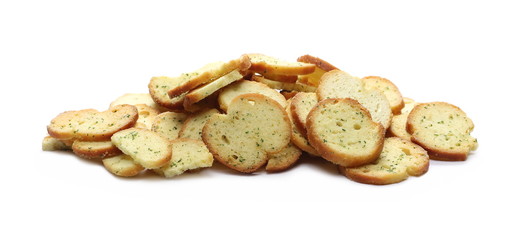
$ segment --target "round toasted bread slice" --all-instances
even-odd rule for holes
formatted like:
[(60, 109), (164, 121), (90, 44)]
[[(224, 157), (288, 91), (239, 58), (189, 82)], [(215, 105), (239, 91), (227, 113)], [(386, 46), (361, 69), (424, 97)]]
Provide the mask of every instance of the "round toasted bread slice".
[(135, 128), (125, 129), (114, 134), (111, 139), (114, 145), (116, 145), (124, 154), (128, 155), (137, 163), (148, 169), (160, 168), (170, 161), (172, 153), (172, 148), (169, 140), (157, 133), (146, 129)]
[(403, 97), (402, 97), (401, 93), (395, 84), (390, 81), (390, 80), (376, 76), (369, 76), (362, 78), (364, 85), (367, 90), (374, 88), (381, 91), (386, 97), (389, 102), (393, 114), (399, 114), (404, 105)]
[(306, 138), (306, 120), (309, 113), (312, 108), (317, 104), (318, 100), (316, 93), (309, 93), (301, 92), (292, 98), (291, 109), (293, 119), (298, 128), (301, 132)]
[(286, 107), (286, 100), (283, 95), (282, 95), (277, 91), (269, 87), (264, 84), (258, 82), (245, 80), (241, 80), (231, 84), (224, 88), (222, 90), (219, 95), (218, 100), (220, 107), (223, 111), (227, 112), (228, 105), (238, 96), (243, 94), (252, 93), (256, 93), (261, 94), (270, 98), (278, 102), (282, 107)]
[(130, 156), (123, 154), (103, 159), (102, 162), (105, 168), (111, 173), (117, 176), (126, 177), (132, 177), (137, 175), (144, 170), (144, 167), (134, 161)]
[(202, 138), (210, 151), (218, 161), (230, 168), (245, 173), (250, 173), (256, 171), (267, 162), (268, 154), (277, 153), (287, 146), (290, 141), (291, 130), (290, 122), (286, 113), (282, 106), (276, 101), (270, 98), (260, 94), (244, 94), (233, 99), (227, 110), (227, 114), (214, 114), (203, 127)]
[(155, 102), (162, 107), (175, 110), (179, 110), (183, 108), (183, 102), (185, 98), (186, 92), (180, 95), (172, 98), (168, 95), (168, 91), (179, 84), (180, 80), (179, 78), (174, 78), (163, 76), (157, 77), (152, 77), (148, 85), (150, 95)]
[(277, 153), (269, 154), (269, 158), (267, 164), (265, 168), (267, 172), (277, 172), (284, 171), (292, 167), (297, 161), (303, 152), (293, 144), (289, 143), (284, 149)]
[(324, 74), (322, 77), (316, 92), (319, 100), (322, 100), (330, 98), (348, 98), (355, 99), (369, 111), (374, 121), (381, 123), (385, 130), (390, 126), (392, 115), (389, 101), (385, 95), (378, 90), (374, 89), (366, 90), (361, 80), (343, 71), (337, 70), (333, 70)]
[(467, 117), (466, 113), (459, 108), (451, 104), (443, 102), (419, 103), (410, 113), (407, 120), (407, 131), (412, 137), (412, 141), (418, 144), (427, 150), (432, 159), (441, 160), (457, 161), (466, 160), (469, 153), (477, 148), (477, 139), (473, 137), (469, 134), (473, 131), (474, 125), (471, 119)]
[(178, 138), (181, 129), (188, 115), (184, 113), (168, 112), (164, 112), (155, 117), (154, 121), (152, 125), (152, 131), (157, 133), (164, 137), (170, 141)]
[(384, 135), (384, 130), (382, 125), (373, 121), (368, 111), (355, 100), (348, 98), (346, 99), (327, 99), (320, 102), (312, 109), (308, 116), (307, 125), (307, 135), (310, 143), (321, 155), (325, 159), (341, 166), (350, 167), (357, 166), (369, 163), (375, 160), (379, 155), (383, 147)]
[(55, 117), (47, 127), (49, 135), (60, 140), (73, 140), (96, 141), (105, 141), (110, 139), (113, 134), (121, 130), (132, 127), (136, 122), (138, 118), (138, 112), (135, 106), (123, 104), (125, 105), (118, 105), (106, 111), (102, 112), (92, 109), (88, 109), (77, 111), (70, 111), (62, 113)]
[(103, 141), (97, 142), (77, 140), (73, 142), (72, 147), (73, 153), (82, 158), (89, 159), (101, 159), (119, 155), (122, 153), (111, 141)]
[(320, 156), (320, 155), (310, 144), (306, 138), (301, 132), (301, 131), (294, 122), (291, 111), (291, 101), (290, 99), (287, 103), (287, 107), (285, 108), (288, 116), (291, 122), (291, 131), (292, 129), (291, 137), (291, 141), (292, 143), (303, 151), (308, 153), (311, 155), (316, 156)]
[(164, 166), (160, 168), (153, 170), (157, 173), (168, 178), (170, 178), (182, 174), (187, 171), (196, 169), (203, 168), (211, 167), (213, 163), (213, 156), (202, 141), (189, 139), (177, 139), (172, 141), (172, 150), (173, 154), (171, 160)]
[(202, 140), (202, 130), (204, 126), (209, 119), (213, 114), (219, 113), (218, 109), (208, 109), (195, 114), (189, 116), (184, 122), (181, 129), (178, 134), (180, 138), (184, 138), (198, 140)]
[(340, 172), (352, 180), (363, 183), (370, 184), (380, 185), (396, 183), (405, 180), (410, 176), (420, 176), (427, 172), (429, 167), (429, 157), (426, 151), (421, 147), (409, 141), (404, 140), (400, 138), (393, 137), (385, 139), (383, 150), (378, 158), (372, 163), (357, 167), (349, 168), (339, 167)]

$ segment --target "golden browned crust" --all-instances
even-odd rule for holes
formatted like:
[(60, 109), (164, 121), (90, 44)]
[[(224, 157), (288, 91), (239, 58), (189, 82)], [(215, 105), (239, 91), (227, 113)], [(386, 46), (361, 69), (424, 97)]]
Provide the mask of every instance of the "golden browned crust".
[[(383, 147), (384, 137), (384, 129), (382, 125), (376, 122), (372, 121), (370, 113), (361, 105), (356, 100), (348, 98), (344, 99), (334, 99), (330, 98), (319, 102), (312, 110), (309, 114), (307, 120), (307, 135), (309, 143), (312, 145), (323, 158), (338, 165), (348, 167), (354, 167), (369, 163), (375, 160), (380, 154)], [(345, 103), (351, 105), (370, 119), (372, 124), (376, 125), (376, 132), (374, 134), (378, 139), (374, 148), (368, 155), (361, 156), (339, 153), (335, 151), (327, 144), (325, 139), (321, 138), (313, 129), (313, 126), (317, 123), (315, 119), (316, 114), (320, 114), (320, 111), (326, 109), (325, 104), (334, 104), (337, 103)]]
[(287, 170), (293, 166), (294, 166), (300, 157), (303, 152), (292, 143), (289, 143), (289, 145), (281, 151), (277, 153), (273, 154), (269, 154), (269, 158), (265, 170), (268, 172), (279, 172)]
[(303, 101), (307, 101), (307, 96), (309, 96), (309, 94), (313, 94), (315, 93), (311, 93), (301, 92), (294, 97), (292, 98), (291, 107), (290, 111), (291, 110), (293, 121), (296, 125), (300, 131), (301, 134), (306, 138), (307, 134), (306, 127), (306, 118), (303, 118), (301, 113), (299, 113), (303, 110), (301, 105), (305, 102)]
[(89, 159), (102, 159), (118, 155), (123, 153), (110, 141), (102, 142), (106, 144), (96, 145), (95, 142), (74, 141), (72, 145), (72, 149), (74, 154), (82, 158)]
[(299, 76), (297, 81), (295, 82), (298, 84), (303, 84), (309, 86), (314, 87), (316, 88), (318, 84), (313, 83), (309, 81), (311, 79), (308, 77), (312, 75), (302, 75), (300, 76)]
[(316, 149), (313, 148), (305, 137), (301, 134), (301, 129), (300, 131), (297, 125), (293, 123), (293, 119), (291, 111), (291, 101), (288, 101), (287, 104), (286, 108), (285, 108), (290, 121), (291, 121), (291, 142), (303, 151), (308, 153), (311, 155), (316, 156), (320, 156)]
[[(251, 67), (248, 69), (251, 71), (262, 74), (265, 73), (273, 73), (279, 75), (302, 75), (309, 74), (315, 71), (315, 64), (308, 64), (304, 63), (297, 65), (285, 65), (277, 66), (279, 65), (274, 65), (264, 60), (259, 59), (260, 57), (271, 58), (262, 54), (248, 54), (251, 59)], [(256, 55), (258, 57), (258, 60), (255, 59)]]
[(77, 111), (69, 111), (62, 113), (55, 117), (47, 127), (47, 130), (50, 136), (60, 140), (72, 140), (95, 141), (108, 141), (114, 133), (134, 126), (138, 118), (138, 113), (137, 108), (131, 105), (124, 104), (115, 106), (112, 108), (103, 112), (99, 112), (93, 109), (88, 109)]
[(419, 145), (425, 149), (428, 153), (431, 159), (435, 160), (450, 161), (465, 161), (469, 155), (469, 151), (452, 151), (448, 149), (443, 149), (433, 146), (423, 139), (414, 134), (417, 122), (415, 119), (418, 113), (428, 105), (435, 104), (444, 104), (457, 110), (458, 111), (463, 112), (460, 108), (454, 105), (444, 102), (431, 102), (429, 103), (422, 103), (415, 106), (409, 114), (407, 120), (407, 131), (411, 136), (411, 141)]
[(412, 135), (411, 140), (411, 141), (421, 146), (426, 149), (431, 159), (435, 160), (448, 161), (464, 161), (468, 158), (468, 153), (462, 152), (449, 152), (442, 150), (426, 146), (424, 142), (413, 136)]
[[(377, 176), (370, 176), (361, 174), (351, 171), (347, 170), (348, 168), (340, 166), (339, 165), (338, 169), (341, 174), (352, 180), (356, 182), (367, 184), (378, 185), (384, 185), (396, 183), (406, 180), (406, 178), (395, 178), (387, 180), (381, 177)], [(424, 167), (420, 169), (421, 173), (419, 175), (415, 175), (413, 176), (418, 176), (422, 175), (428, 171), (429, 167), (429, 163), (428, 161)]]
[(148, 85), (150, 95), (154, 102), (162, 107), (167, 108), (173, 110), (182, 110), (183, 104), (184, 99), (186, 94), (181, 95), (176, 97), (170, 98), (168, 94), (168, 90), (172, 87), (173, 78), (163, 76), (161, 77), (152, 77)]
[[(397, 86), (391, 81), (385, 78), (384, 78), (377, 76), (367, 76), (362, 78), (362, 80), (366, 82), (369, 81), (381, 81), (389, 85), (389, 91), (394, 92), (394, 94), (398, 95), (400, 100), (398, 102), (394, 103), (393, 104), (390, 100), (391, 106), (391, 110), (394, 115), (401, 114), (401, 108), (402, 110), (405, 105), (402, 95)], [(387, 96), (385, 89), (378, 89), (381, 91)]]
[(402, 178), (404, 179), (399, 179), (393, 180), (389, 182), (386, 182), (383, 178), (375, 176), (371, 176), (360, 174), (350, 171), (347, 170), (348, 168), (342, 166), (338, 166), (338, 169), (339, 173), (356, 182), (367, 184), (378, 185), (385, 185), (400, 182), (406, 179)]
[(297, 82), (295, 83), (288, 83), (270, 80), (263, 77), (262, 76), (254, 75), (252, 78), (253, 81), (259, 82), (266, 85), (270, 88), (274, 89), (290, 91), (307, 92), (315, 92), (316, 88), (316, 87), (311, 86)]
[(286, 100), (288, 100), (292, 98), (298, 93), (300, 92), (294, 90), (294, 91), (281, 90), (280, 93), (281, 94), (285, 97)]
[(294, 83), (297, 81), (298, 77), (298, 75), (282, 75), (276, 74), (269, 72), (263, 72), (261, 75), (265, 78), (270, 80), (289, 83)]
[(300, 62), (315, 64), (318, 67), (327, 72), (332, 70), (339, 69), (326, 61), (316, 57), (309, 55), (304, 55), (299, 57), (298, 57), (297, 61)]
[(361, 167), (351, 168), (339, 167), (339, 172), (354, 181), (367, 184), (382, 185), (396, 183), (406, 180), (410, 176), (420, 176), (426, 173), (429, 168), (429, 157), (426, 151), (418, 145), (409, 141), (395, 137), (385, 139), (384, 149), (382, 151), (382, 155), (373, 163)]
[(220, 71), (216, 73), (209, 71), (200, 73), (198, 76), (191, 78), (177, 86), (173, 87), (168, 90), (168, 95), (172, 98), (178, 96), (191, 90), (201, 85), (206, 84), (234, 70), (238, 69), (243, 72), (247, 71), (250, 68), (251, 64), (250, 60), (248, 56), (244, 54), (240, 58), (232, 60), (224, 64), (224, 65)]
[(185, 111), (191, 113), (193, 113), (208, 109), (214, 108), (218, 108), (218, 95), (220, 91), (218, 91), (201, 100), (200, 101), (186, 97), (184, 103), (183, 101), (183, 106)]

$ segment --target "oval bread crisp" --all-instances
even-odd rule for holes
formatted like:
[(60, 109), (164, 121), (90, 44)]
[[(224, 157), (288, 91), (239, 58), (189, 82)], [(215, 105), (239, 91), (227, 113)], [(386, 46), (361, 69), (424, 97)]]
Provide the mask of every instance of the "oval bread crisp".
[(440, 160), (459, 161), (466, 160), (469, 153), (477, 148), (477, 140), (469, 134), (473, 131), (474, 125), (471, 119), (467, 117), (466, 113), (459, 108), (451, 104), (443, 102), (432, 102), (430, 103), (423, 103), (415, 106), (408, 116), (407, 123), (407, 131), (412, 137), (412, 141), (418, 144), (427, 150), (432, 159)]
[(290, 122), (284, 109), (275, 100), (260, 94), (255, 94), (251, 93), (238, 96), (233, 99), (228, 108), (228, 114), (213, 114), (204, 127), (202, 133), (202, 138), (210, 151), (218, 161), (232, 169), (245, 173), (250, 173), (256, 171), (267, 162), (268, 154), (275, 153), (280, 151), (287, 146), (290, 141), (291, 130)]
[(390, 184), (400, 182), (406, 179), (410, 176), (420, 176), (427, 172), (429, 167), (429, 158), (427, 152), (417, 144), (395, 137), (385, 139), (384, 147), (379, 157), (372, 163), (357, 167), (349, 168), (339, 167), (339, 171), (350, 179), (362, 183), (379, 185)]
[(383, 147), (384, 135), (384, 130), (382, 125), (373, 121), (368, 111), (355, 100), (347, 98), (345, 99), (327, 99), (320, 102), (312, 109), (308, 116), (307, 125), (307, 133), (309, 142), (321, 155), (325, 159), (341, 166), (348, 167), (358, 166), (372, 162), (378, 157)]
[(138, 118), (138, 112), (135, 106), (123, 104), (125, 105), (118, 105), (106, 111), (102, 112), (92, 109), (88, 109), (77, 111), (70, 111), (62, 113), (55, 117), (47, 127), (49, 135), (60, 140), (73, 140), (96, 141), (105, 141), (110, 139), (113, 134), (121, 130), (132, 127), (136, 122)]

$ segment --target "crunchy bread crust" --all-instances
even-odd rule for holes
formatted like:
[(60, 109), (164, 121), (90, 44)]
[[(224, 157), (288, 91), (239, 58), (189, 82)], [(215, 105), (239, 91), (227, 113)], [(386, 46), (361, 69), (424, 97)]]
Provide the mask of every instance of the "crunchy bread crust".
[(265, 170), (268, 172), (279, 172), (287, 170), (293, 166), (294, 166), (300, 157), (303, 152), (292, 143), (288, 143), (290, 144), (285, 148), (279, 152), (274, 154), (269, 154), (269, 158)]
[(109, 141), (105, 141), (102, 146), (98, 146), (89, 144), (93, 142), (73, 141), (72, 147), (73, 153), (82, 158), (89, 159), (102, 159), (122, 154), (122, 152), (113, 144)]
[(269, 79), (275, 81), (283, 82), (288, 83), (294, 83), (297, 81), (298, 77), (297, 75), (282, 75), (274, 74), (269, 72), (265, 72), (261, 74), (264, 78)]
[[(257, 158), (253, 165), (236, 165), (232, 163), (236, 160), (229, 159), (225, 156), (221, 155), (218, 148), (215, 143), (210, 140), (210, 134), (216, 131), (221, 131), (213, 123), (217, 121), (224, 121), (224, 119), (220, 119), (219, 115), (220, 116), (224, 116), (224, 114), (214, 114), (207, 122), (204, 126), (202, 132), (202, 137), (203, 141), (206, 145), (217, 161), (230, 168), (243, 173), (252, 173), (256, 171), (260, 168), (267, 163), (268, 155), (281, 151), (281, 150), (288, 145), (282, 146), (278, 146), (276, 151), (268, 152), (260, 148), (263, 152), (263, 154), (260, 154), (261, 158)], [(240, 99), (246, 99), (254, 101), (266, 101), (271, 104), (275, 105), (276, 108), (281, 110), (283, 113), (281, 117), (289, 126), (287, 131), (288, 132), (289, 139), (291, 134), (290, 122), (286, 112), (284, 108), (276, 101), (271, 98), (265, 96), (260, 94), (254, 93), (239, 95), (239, 98), (234, 98), (228, 108), (228, 112), (227, 116), (232, 113), (231, 109), (231, 105)]]
[(301, 134), (301, 130), (297, 127), (297, 125), (293, 123), (293, 119), (291, 111), (291, 101), (288, 101), (286, 109), (287, 114), (291, 122), (291, 126), (292, 130), (291, 135), (291, 142), (303, 151), (308, 153), (311, 155), (316, 156), (320, 156), (320, 155), (317, 151), (317, 150), (312, 147), (307, 139)]
[(333, 70), (326, 73), (322, 76), (316, 91), (319, 100), (323, 100), (327, 98), (351, 98), (358, 101), (363, 106), (367, 109), (373, 118), (373, 121), (380, 122), (386, 130), (389, 126), (393, 114), (388, 100), (385, 95), (380, 90), (374, 89), (366, 89), (363, 81), (341, 70)]
[[(192, 91), (188, 93), (185, 97), (183, 105), (186, 110), (190, 109), (196, 103), (202, 100), (207, 98), (220, 89), (236, 81), (240, 80), (243, 76), (238, 72), (233, 71), (223, 76), (218, 79)], [(217, 84), (219, 86), (214, 86), (213, 84)]]
[(387, 130), (386, 132), (386, 136), (389, 137), (397, 137), (401, 138), (405, 140), (411, 141), (411, 136), (406, 130), (406, 119), (407, 115), (394, 115), (391, 121), (391, 124)]
[(304, 55), (299, 57), (298, 57), (297, 61), (300, 62), (315, 64), (318, 67), (327, 72), (332, 70), (339, 69), (326, 61), (317, 57), (316, 57), (309, 55)]
[[(241, 94), (256, 93), (266, 96), (272, 99), (278, 103), (282, 106), (286, 106), (286, 99), (278, 92), (271, 88), (265, 84), (258, 82), (246, 80), (241, 80), (234, 82), (226, 87), (227, 88), (222, 89), (218, 97), (219, 108), (224, 111), (227, 111), (228, 107), (232, 100), (234, 100), (238, 95), (233, 92), (235, 88), (239, 89), (245, 89), (245, 91), (235, 91)], [(229, 98), (228, 95), (230, 96), (233, 95), (233, 98)]]
[[(396, 85), (391, 81), (385, 78), (380, 77), (376, 76), (367, 76), (361, 79), (365, 82), (372, 81), (378, 81), (382, 82), (387, 85), (389, 85), (389, 91), (390, 91), (399, 96), (398, 98), (399, 100), (395, 102), (389, 101), (391, 104), (391, 109), (392, 113), (396, 115), (401, 113), (401, 109), (403, 108), (405, 104), (402, 96), (401, 93)], [(383, 89), (377, 89), (383, 92), (386, 91)], [(386, 96), (388, 95), (386, 93), (385, 95), (389, 100), (390, 98)]]
[[(309, 142), (317, 151), (325, 159), (338, 165), (346, 167), (354, 167), (369, 163), (375, 160), (380, 154), (383, 147), (384, 137), (384, 129), (381, 124), (373, 121), (368, 111), (361, 105), (356, 100), (348, 98), (344, 99), (334, 99), (330, 98), (319, 102), (312, 110), (309, 114), (307, 120), (307, 134)], [(319, 113), (320, 109), (324, 109), (326, 104), (331, 104), (334, 103), (345, 103), (354, 107), (360, 111), (370, 119), (372, 124), (376, 125), (377, 127), (376, 135), (378, 136), (378, 140), (374, 149), (370, 154), (363, 156), (354, 156), (346, 154), (341, 154), (336, 152), (326, 144), (324, 140), (313, 130), (313, 126), (317, 124), (315, 115)]]
[(218, 108), (219, 107), (218, 103), (218, 99), (219, 91), (216, 92), (198, 102), (191, 104), (193, 103), (188, 103), (185, 101), (183, 105), (186, 114), (187, 113), (194, 113), (208, 109), (214, 108)]
[(316, 87), (311, 86), (303, 84), (298, 83), (300, 82), (292, 83), (288, 83), (275, 81), (267, 79), (261, 76), (253, 75), (251, 80), (264, 84), (273, 89), (302, 92), (314, 92), (316, 91)]
[(288, 100), (292, 98), (298, 93), (300, 92), (296, 91), (293, 91), (281, 90), (280, 93), (281, 94), (285, 97), (286, 100)]
[[(114, 133), (134, 126), (138, 118), (138, 113), (137, 108), (131, 105), (124, 104), (122, 105), (118, 105), (110, 109), (103, 112), (99, 112), (93, 109), (88, 109), (77, 111), (68, 111), (60, 114), (51, 121), (50, 125), (47, 126), (47, 130), (50, 136), (60, 140), (72, 140), (95, 141), (108, 141)], [(109, 122), (107, 126), (99, 127), (98, 122), (102, 123)], [(101, 132), (98, 128), (104, 129)]]
[(425, 149), (428, 153), (431, 159), (435, 160), (450, 161), (465, 161), (469, 155), (469, 151), (452, 151), (448, 149), (443, 149), (437, 148), (429, 144), (428, 142), (414, 134), (416, 128), (417, 122), (415, 119), (418, 113), (428, 105), (433, 104), (440, 104), (448, 106), (454, 108), (454, 109), (463, 113), (466, 115), (460, 108), (454, 105), (444, 102), (431, 102), (429, 103), (422, 103), (415, 106), (409, 114), (407, 121), (407, 131), (411, 136), (411, 141), (419, 145)]
[(170, 98), (168, 94), (168, 91), (172, 86), (174, 84), (173, 81), (177, 81), (177, 78), (173, 78), (163, 76), (159, 77), (152, 77), (148, 85), (149, 91), (151, 97), (156, 103), (162, 107), (167, 108), (173, 110), (181, 110), (183, 106), (183, 103), (186, 93), (176, 97)]
[(240, 58), (232, 60), (228, 62), (223, 65), (218, 73), (209, 72), (204, 72), (200, 74), (196, 77), (191, 78), (183, 82), (179, 85), (168, 90), (168, 95), (173, 98), (189, 91), (203, 84), (206, 84), (234, 70), (238, 69), (243, 72), (247, 71), (251, 67), (251, 63), (249, 57), (244, 54)]
[(312, 97), (309, 95), (313, 95), (315, 98), (316, 103), (315, 101), (314, 107), (317, 102), (317, 96), (313, 93), (307, 93), (303, 92), (296, 95), (296, 96), (292, 98), (291, 107), (291, 111), (293, 119), (293, 121), (301, 132), (301, 134), (305, 137), (307, 136), (306, 123), (306, 115), (302, 113), (303, 109), (303, 103), (307, 104), (306, 103), (307, 99), (308, 98)]
[[(377, 175), (365, 173), (359, 170), (361, 168), (356, 169), (352, 168), (339, 167), (339, 172), (344, 175), (348, 178), (354, 181), (367, 184), (382, 185), (397, 183), (406, 180), (410, 176), (420, 176), (424, 174), (428, 171), (429, 167), (429, 158), (426, 151), (418, 145), (400, 138), (392, 137), (385, 140), (387, 145), (391, 142), (396, 141), (406, 144), (408, 147), (412, 147), (414, 152), (411, 154), (417, 154), (421, 156), (418, 156), (426, 160), (422, 165), (416, 166), (412, 166), (406, 167), (406, 171), (400, 174), (381, 175)], [(388, 145), (384, 146), (388, 148)]]
[(262, 54), (247, 54), (251, 60), (251, 66), (248, 70), (259, 73), (272, 73), (280, 75), (303, 75), (311, 73), (315, 70), (315, 65), (307, 63), (299, 64), (294, 66), (290, 65), (274, 65), (270, 63), (265, 60), (260, 60), (263, 58), (271, 58), (267, 56)]

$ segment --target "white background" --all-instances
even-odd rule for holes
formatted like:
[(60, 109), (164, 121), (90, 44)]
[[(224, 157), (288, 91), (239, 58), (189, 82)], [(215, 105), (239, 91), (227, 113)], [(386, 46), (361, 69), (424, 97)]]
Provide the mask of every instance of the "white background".
[[(1, 1), (0, 6), (0, 56), (2, 149), (0, 181), (0, 239), (91, 239), (95, 238), (152, 239), (276, 239), (280, 238), (335, 239), (373, 238), (392, 239), (488, 239), (514, 239), (515, 202), (514, 108), (515, 56), (515, 9), (509, 1), (360, 1), (353, 3), (322, 1), (218, 1), (85, 1), (81, 3), (69, 1)], [(432, 162), (428, 174), (389, 186), (371, 186), (353, 182), (338, 174), (332, 165), (321, 161), (305, 160), (289, 171), (279, 174), (258, 173), (251, 175), (238, 174), (218, 165), (211, 169), (171, 179), (164, 179), (147, 174), (134, 179), (122, 179), (109, 174), (99, 163), (80, 159), (69, 153), (41, 152), (41, 142), (50, 120), (62, 111), (88, 108), (105, 109), (116, 97), (129, 92), (146, 92), (149, 78), (161, 75), (174, 76), (197, 68), (209, 62), (234, 58), (248, 52), (259, 52), (291, 61), (304, 54), (315, 55), (356, 76), (379, 75), (394, 81), (404, 95), (420, 102), (446, 101), (461, 107), (477, 125), (473, 135), (479, 139), (480, 147), (464, 162)]]

